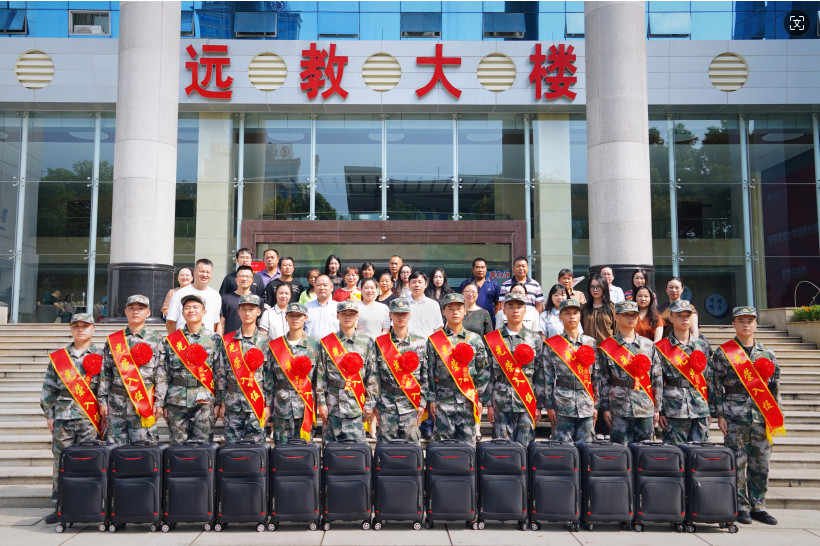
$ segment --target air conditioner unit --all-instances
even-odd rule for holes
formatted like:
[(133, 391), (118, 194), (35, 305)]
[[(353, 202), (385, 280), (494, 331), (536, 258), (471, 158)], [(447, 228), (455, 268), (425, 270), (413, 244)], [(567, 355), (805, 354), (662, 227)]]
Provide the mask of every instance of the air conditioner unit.
[(73, 33), (76, 34), (103, 34), (103, 30), (102, 26), (98, 25), (75, 25)]

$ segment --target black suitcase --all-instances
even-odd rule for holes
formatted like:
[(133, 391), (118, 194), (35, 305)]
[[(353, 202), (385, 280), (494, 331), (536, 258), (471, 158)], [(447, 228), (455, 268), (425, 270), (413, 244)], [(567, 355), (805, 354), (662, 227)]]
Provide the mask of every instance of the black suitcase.
[(271, 517), (267, 528), (272, 532), (280, 522), (309, 522), (309, 530), (316, 530), (320, 524), (320, 467), (321, 461), (319, 445), (300, 439), (290, 439), (287, 443), (279, 443), (271, 450), (270, 461), (271, 472), (270, 491), (270, 505)]
[(483, 529), (485, 520), (517, 521), (519, 530), (526, 530), (528, 489), (527, 470), (527, 452), (521, 444), (503, 439), (495, 439), (491, 441), (478, 443), (476, 451), (478, 482), (478, 528)]
[(578, 531), (580, 523), (581, 490), (579, 468), (580, 455), (576, 446), (553, 441), (532, 442), (528, 447), (528, 465), (530, 473), (529, 498), (529, 513), (531, 530), (540, 530), (540, 522), (563, 522), (570, 531)]
[(394, 440), (377, 444), (375, 451), (374, 476), (374, 529), (379, 530), (386, 520), (403, 521), (413, 521), (413, 529), (420, 530), (422, 525), (424, 502), (424, 488), (423, 477), (424, 457), (421, 447), (406, 440)]
[(362, 521), (362, 528), (366, 530), (370, 528), (372, 509), (371, 494), (372, 473), (371, 469), (372, 451), (367, 442), (359, 442), (351, 439), (328, 443), (324, 448), (323, 459), (323, 494), (322, 525), (325, 530), (329, 530), (332, 521)]
[(674, 524), (679, 533), (684, 531), (683, 524), (685, 517), (686, 504), (685, 485), (685, 457), (681, 449), (672, 445), (666, 445), (661, 442), (647, 441), (629, 444), (634, 463), (634, 475), (635, 511), (633, 529), (639, 532), (643, 531), (643, 522), (668, 523)]
[(270, 447), (267, 443), (257, 443), (245, 440), (222, 447), (217, 454), (217, 519), (213, 529), (219, 533), (228, 523), (256, 523), (257, 531), (264, 532), (267, 522), (268, 496), (268, 474)]
[(476, 486), (475, 451), (468, 443), (454, 440), (445, 440), (441, 442), (429, 442), (426, 451), (426, 486), (427, 520), (425, 524), (426, 528), (434, 528), (436, 520), (463, 520), (470, 527), (478, 530), (478, 523), (476, 519)]
[(718, 523), (720, 528), (725, 528), (731, 533), (737, 533), (737, 486), (736, 463), (734, 454), (729, 448), (706, 442), (692, 442), (679, 445), (686, 457), (686, 489), (687, 495), (686, 528), (687, 532), (697, 532), (696, 523)]
[(110, 458), (110, 448), (103, 441), (89, 441), (64, 448), (60, 455), (58, 463), (58, 500), (57, 511), (59, 523), (55, 530), (59, 533), (76, 523), (100, 523), (99, 530), (106, 531), (108, 524), (108, 473)]
[(132, 444), (116, 446), (110, 453), (110, 474), (109, 492), (110, 520), (109, 531), (113, 532), (129, 523), (150, 523), (150, 531), (155, 532), (160, 528), (162, 519), (163, 468), (164, 454), (168, 448), (167, 444), (143, 441), (138, 441)]
[(608, 441), (596, 441), (587, 444), (581, 441), (577, 445), (581, 459), (582, 485), (582, 518), (589, 530), (593, 530), (593, 522), (619, 522), (622, 529), (629, 530), (633, 516), (633, 497), (632, 456), (628, 447)]
[(219, 444), (199, 441), (189, 441), (170, 447), (165, 455), (164, 513), (162, 531), (167, 532), (178, 523), (203, 523), (203, 529), (210, 532), (215, 522), (215, 467)]

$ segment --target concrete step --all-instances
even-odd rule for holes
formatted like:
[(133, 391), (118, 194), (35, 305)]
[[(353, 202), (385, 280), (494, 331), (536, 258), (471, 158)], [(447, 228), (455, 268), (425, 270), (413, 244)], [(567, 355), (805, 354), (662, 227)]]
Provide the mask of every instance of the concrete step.
[(44, 467), (36, 466), (24, 467), (20, 466), (18, 467), (0, 467), (0, 485), (52, 485), (53, 467)]
[(769, 487), (787, 487), (796, 488), (809, 487), (820, 488), (820, 470), (810, 469), (776, 469), (770, 469), (769, 478)]
[(0, 378), (0, 385), (3, 388), (35, 388), (33, 387), (41, 388), (43, 380), (31, 379), (19, 378), (21, 379), (7, 378)]
[(42, 383), (45, 377), (45, 368), (41, 371), (0, 371), (0, 379), (30, 380), (35, 380)]
[(771, 487), (770, 485), (766, 498), (766, 505), (767, 509), (817, 510), (820, 509), (820, 488), (816, 487)]
[(24, 398), (0, 398), (0, 408), (5, 409), (40, 409), (39, 398)]
[[(774, 450), (771, 456), (770, 463), (772, 469), (820, 469), (820, 453), (798, 452), (781, 452)], [(788, 433), (791, 434), (791, 429)]]
[(0, 508), (54, 508), (51, 499), (51, 484), (46, 485), (0, 485)]
[(36, 386), (20, 387), (13, 388), (0, 385), (0, 401), (12, 398), (26, 398), (35, 397), (39, 399), (42, 389)]
[(53, 453), (49, 450), (0, 450), (0, 467), (45, 467), (52, 468), (53, 464)]
[(820, 412), (820, 402), (809, 400), (790, 400), (784, 399), (782, 402), (782, 409), (785, 411), (793, 410), (794, 411), (801, 411)]

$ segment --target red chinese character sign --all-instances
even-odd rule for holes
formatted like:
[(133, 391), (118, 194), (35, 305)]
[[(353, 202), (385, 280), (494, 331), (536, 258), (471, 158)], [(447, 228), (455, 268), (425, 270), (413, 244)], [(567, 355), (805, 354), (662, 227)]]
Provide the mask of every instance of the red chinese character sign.
[(440, 81), (445, 89), (458, 100), (462, 92), (451, 84), (446, 77), (443, 68), (445, 65), (450, 66), (461, 66), (461, 57), (443, 57), (443, 44), (436, 44), (435, 57), (417, 57), (417, 65), (434, 65), (434, 72), (431, 81), (426, 85), (416, 91), (417, 96), (421, 98), (430, 92), (434, 87), (436, 83)]
[[(554, 45), (549, 48), (549, 54), (545, 56), (541, 51), (541, 44), (535, 44), (535, 54), (530, 56), (530, 61), (535, 64), (529, 78), (530, 82), (535, 84), (535, 101), (541, 100), (542, 80), (549, 86), (543, 96), (546, 100), (552, 100), (565, 96), (571, 100), (575, 99), (577, 94), (570, 90), (570, 85), (577, 83), (577, 79), (574, 75), (577, 69), (574, 64), (576, 57), (573, 45), (567, 48), (565, 44)], [(547, 66), (542, 65), (546, 61), (550, 61)]]
[(325, 50), (318, 50), (315, 43), (311, 43), (310, 49), (302, 50), (303, 59), (299, 65), (304, 69), (300, 74), (302, 91), (306, 91), (309, 99), (315, 99), (320, 89), (326, 85), (325, 75), (330, 83), (330, 87), (321, 93), (323, 99), (327, 99), (333, 94), (337, 92), (344, 100), (349, 93), (341, 87), (341, 83), (344, 71), (344, 65), (348, 63), (348, 56), (336, 56), (336, 44), (330, 44), (330, 54)]
[[(229, 76), (223, 80), (222, 68), (230, 65), (230, 57), (206, 57), (205, 54), (213, 53), (220, 54), (228, 54), (228, 45), (204, 45), (202, 49), (203, 55), (198, 62), (194, 61), (198, 55), (193, 45), (189, 45), (186, 50), (193, 62), (186, 62), (186, 68), (191, 70), (191, 84), (185, 88), (188, 97), (195, 92), (204, 98), (217, 99), (231, 99), (232, 95), (231, 86), (234, 79)], [(199, 78), (199, 66), (205, 67), (205, 74), (201, 82)], [(207, 89), (213, 77), (217, 90), (211, 90)]]

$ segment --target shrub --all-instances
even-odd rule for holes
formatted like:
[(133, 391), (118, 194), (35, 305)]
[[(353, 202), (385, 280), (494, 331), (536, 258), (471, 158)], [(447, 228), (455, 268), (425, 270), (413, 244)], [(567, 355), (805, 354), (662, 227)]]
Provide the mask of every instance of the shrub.
[(813, 305), (811, 306), (806, 306), (795, 308), (793, 316), (792, 321), (820, 321), (820, 305)]

